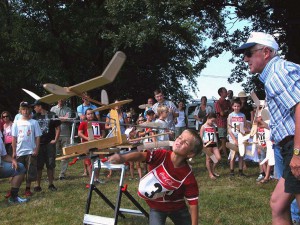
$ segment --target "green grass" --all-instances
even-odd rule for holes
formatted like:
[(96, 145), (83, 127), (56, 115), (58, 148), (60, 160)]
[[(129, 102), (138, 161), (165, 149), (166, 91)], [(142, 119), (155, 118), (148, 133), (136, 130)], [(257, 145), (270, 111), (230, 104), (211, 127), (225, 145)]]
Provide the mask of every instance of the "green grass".
[[(259, 224), (264, 225), (271, 224), (271, 213), (269, 205), (269, 201), (270, 195), (276, 184), (274, 181), (261, 185), (256, 184), (256, 180), (258, 173), (258, 164), (248, 163), (248, 167), (245, 173), (250, 176), (243, 178), (236, 176), (230, 180), (229, 175), (229, 167), (226, 160), (222, 160), (221, 164), (218, 168), (221, 177), (214, 181), (209, 179), (205, 166), (205, 157), (197, 158), (192, 166), (199, 185), (200, 192), (199, 205), (200, 206), (199, 215), (200, 220), (199, 224), (204, 225), (222, 224), (235, 225), (243, 224), (244, 225)], [(33, 194), (29, 203), (20, 205), (8, 205), (7, 200), (3, 197), (10, 188), (8, 179), (4, 179), (0, 180), (0, 211), (1, 225), (8, 224), (36, 225), (71, 224), (82, 224), (84, 214), (88, 191), (85, 186), (88, 181), (88, 177), (82, 177), (83, 167), (80, 161), (68, 168), (68, 179), (63, 181), (56, 180), (54, 184), (58, 187), (58, 192), (52, 192), (47, 189), (46, 173), (43, 173), (42, 192)], [(114, 212), (94, 191), (90, 210), (90, 214), (108, 217), (113, 217)], [(119, 171), (114, 171), (113, 176), (106, 184), (97, 185), (100, 190), (114, 203), (119, 182)], [(134, 225), (147, 224), (147, 220), (143, 217), (125, 215), (126, 219), (119, 218), (119, 225)], [(128, 190), (140, 203), (147, 211), (149, 209), (143, 200), (136, 195), (138, 181), (130, 181), (126, 178), (124, 183), (128, 184)], [(121, 208), (134, 208), (133, 204), (124, 195), (122, 199)], [(108, 172), (102, 169), (100, 174), (103, 179)], [(22, 184), (20, 191), (21, 197), (24, 191), (24, 184)], [(57, 176), (60, 165), (58, 161), (56, 171)], [(168, 224), (173, 224), (168, 221)]]

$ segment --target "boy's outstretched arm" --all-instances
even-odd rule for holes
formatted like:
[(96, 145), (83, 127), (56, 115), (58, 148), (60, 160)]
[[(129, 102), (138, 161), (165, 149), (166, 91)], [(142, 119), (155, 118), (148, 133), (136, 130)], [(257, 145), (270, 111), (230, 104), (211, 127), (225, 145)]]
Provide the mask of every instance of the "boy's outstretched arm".
[(192, 225), (198, 225), (198, 204), (196, 205), (190, 205), (190, 210)]
[(146, 160), (147, 152), (134, 152), (130, 153), (121, 155), (119, 154), (115, 154), (110, 157), (109, 157), (108, 161), (111, 163), (117, 164), (122, 163), (129, 161), (133, 162), (136, 161), (144, 161)]

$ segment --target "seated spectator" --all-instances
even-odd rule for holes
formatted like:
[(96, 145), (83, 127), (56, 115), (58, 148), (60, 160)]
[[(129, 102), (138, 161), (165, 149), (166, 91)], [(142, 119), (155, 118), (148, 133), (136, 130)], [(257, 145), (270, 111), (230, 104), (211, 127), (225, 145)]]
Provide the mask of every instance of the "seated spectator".
[(19, 189), (24, 178), (24, 177), (26, 170), (24, 166), (20, 163), (17, 163), (17, 161), (9, 155), (6, 152), (5, 147), (2, 141), (0, 138), (0, 179), (12, 177), (11, 182), (11, 196), (8, 200), (9, 203), (14, 204), (24, 203), (30, 200), (26, 198), (22, 198), (18, 196)]

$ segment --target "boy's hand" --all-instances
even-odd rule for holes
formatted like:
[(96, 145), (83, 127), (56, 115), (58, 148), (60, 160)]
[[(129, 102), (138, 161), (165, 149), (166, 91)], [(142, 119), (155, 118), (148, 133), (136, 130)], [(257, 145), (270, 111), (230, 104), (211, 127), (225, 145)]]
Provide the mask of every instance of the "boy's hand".
[(120, 154), (115, 154), (113, 155), (108, 158), (108, 162), (112, 163), (113, 164), (117, 164), (124, 163), (124, 162)]
[(12, 164), (12, 169), (13, 167), (16, 171), (18, 168), (18, 163), (17, 162), (13, 157), (11, 162)]
[(38, 149), (36, 147), (33, 151), (32, 156), (37, 156), (38, 154)]
[(56, 144), (56, 140), (52, 140), (51, 139), (50, 144)]

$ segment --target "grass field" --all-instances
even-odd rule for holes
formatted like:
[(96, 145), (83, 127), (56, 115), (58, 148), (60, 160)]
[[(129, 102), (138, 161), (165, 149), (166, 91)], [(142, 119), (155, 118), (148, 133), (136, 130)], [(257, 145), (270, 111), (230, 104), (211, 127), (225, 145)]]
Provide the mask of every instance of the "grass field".
[[(248, 168), (245, 172), (249, 177), (239, 177), (229, 178), (229, 166), (225, 159), (221, 161), (218, 170), (221, 176), (216, 180), (210, 180), (207, 174), (205, 166), (205, 157), (198, 157), (192, 166), (200, 188), (200, 193), (199, 206), (200, 204), (199, 216), (201, 225), (225, 224), (230, 225), (244, 225), (259, 224), (264, 225), (271, 224), (271, 213), (269, 205), (269, 201), (270, 195), (277, 181), (272, 181), (266, 184), (257, 184), (255, 180), (258, 174), (258, 165), (253, 163), (247, 163)], [(81, 176), (83, 169), (82, 163), (79, 160), (76, 164), (68, 168), (68, 179), (63, 181), (55, 180), (55, 184), (58, 189), (58, 192), (52, 192), (47, 189), (46, 173), (43, 173), (42, 192), (33, 194), (29, 203), (20, 205), (8, 205), (7, 200), (3, 197), (10, 188), (8, 179), (4, 179), (0, 180), (0, 192), (1, 196), (0, 201), (0, 224), (45, 225), (61, 224), (68, 225), (82, 224), (88, 191), (85, 186), (88, 182), (88, 178)], [(111, 179), (96, 186), (115, 204), (117, 188), (119, 183), (119, 171), (115, 171)], [(90, 214), (108, 217), (113, 217), (113, 210), (107, 206), (105, 202), (94, 192), (93, 193)], [(126, 215), (126, 219), (119, 218), (119, 225), (136, 225), (147, 224), (147, 219), (142, 217)], [(148, 211), (147, 205), (136, 195), (138, 180), (130, 181), (126, 176), (125, 181), (128, 186), (128, 190), (143, 206)], [(123, 196), (121, 206), (123, 208), (134, 208), (133, 204), (128, 201), (126, 196)], [(100, 174), (102, 179), (106, 176), (107, 171), (103, 169)], [(25, 187), (23, 183), (20, 192), (21, 197)], [(60, 162), (57, 162), (57, 176)]]

